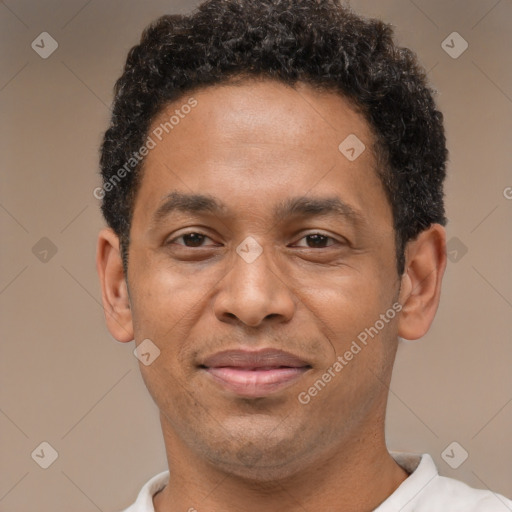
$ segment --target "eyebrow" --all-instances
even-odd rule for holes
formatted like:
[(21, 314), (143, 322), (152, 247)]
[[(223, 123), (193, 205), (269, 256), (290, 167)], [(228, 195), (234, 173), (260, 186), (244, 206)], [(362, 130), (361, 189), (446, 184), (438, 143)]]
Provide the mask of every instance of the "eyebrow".
[(277, 221), (282, 221), (292, 217), (333, 216), (343, 217), (355, 224), (359, 224), (365, 221), (362, 214), (354, 208), (336, 196), (324, 197), (317, 197), (299, 196), (284, 200), (274, 209), (274, 216)]
[(153, 215), (152, 222), (157, 225), (173, 212), (177, 211), (185, 213), (206, 213), (219, 214), (226, 208), (222, 203), (210, 195), (196, 194), (187, 194), (179, 192), (170, 192), (165, 198)]
[[(274, 219), (279, 222), (292, 217), (305, 217), (334, 215), (339, 217), (343, 217), (356, 225), (364, 222), (363, 214), (336, 196), (324, 197), (316, 197), (300, 196), (287, 199), (277, 204), (273, 211)], [(213, 196), (206, 194), (190, 194), (174, 191), (167, 195), (153, 215), (152, 222), (158, 224), (175, 211), (186, 213), (208, 213), (220, 216), (227, 210), (227, 206)]]

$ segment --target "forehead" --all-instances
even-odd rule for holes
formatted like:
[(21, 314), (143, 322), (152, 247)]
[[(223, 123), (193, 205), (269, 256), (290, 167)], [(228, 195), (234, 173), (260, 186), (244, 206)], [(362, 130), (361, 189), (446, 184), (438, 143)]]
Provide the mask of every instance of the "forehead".
[[(320, 140), (333, 144), (336, 150), (341, 135), (355, 132), (367, 142), (373, 142), (372, 130), (354, 103), (337, 92), (317, 89), (303, 82), (299, 82), (292, 87), (277, 80), (249, 78), (242, 81), (229, 82), (198, 89), (185, 95), (180, 99), (166, 106), (153, 121), (152, 129), (163, 124), (182, 109), (190, 110), (185, 106), (192, 95), (198, 103), (189, 114), (182, 116), (178, 125), (172, 127), (173, 135), (193, 138), (199, 135), (196, 131), (198, 123), (203, 130), (209, 130), (214, 139), (247, 144), (268, 143), (272, 142), (277, 145), (300, 145), (306, 148), (316, 148)], [(171, 133), (162, 133), (163, 137)]]
[[(349, 198), (356, 209), (359, 202), (383, 200), (383, 188), (375, 172), (375, 160), (372, 149), (374, 138), (368, 123), (351, 102), (336, 92), (320, 91), (300, 82), (293, 88), (277, 81), (251, 79), (239, 83), (210, 86), (186, 94), (180, 99), (168, 105), (155, 117), (149, 132), (155, 143), (144, 162), (142, 181), (138, 196), (143, 202), (152, 202), (155, 210), (163, 199), (174, 190), (191, 193), (200, 192), (223, 198), (223, 202), (242, 201), (248, 206), (271, 202), (275, 204), (285, 196), (304, 196), (310, 192), (331, 196), (338, 191)], [(357, 159), (351, 161), (340, 150), (340, 144), (355, 137), (365, 149)]]

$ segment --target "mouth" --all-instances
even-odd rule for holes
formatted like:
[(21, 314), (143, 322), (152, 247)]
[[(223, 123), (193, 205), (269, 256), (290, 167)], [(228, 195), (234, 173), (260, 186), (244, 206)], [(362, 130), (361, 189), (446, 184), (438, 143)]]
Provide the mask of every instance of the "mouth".
[(309, 363), (287, 352), (271, 349), (258, 350), (260, 351), (232, 350), (217, 353), (207, 358), (199, 367), (206, 372), (213, 381), (224, 389), (241, 397), (250, 398), (261, 398), (275, 393), (291, 386), (305, 374), (312, 367)]

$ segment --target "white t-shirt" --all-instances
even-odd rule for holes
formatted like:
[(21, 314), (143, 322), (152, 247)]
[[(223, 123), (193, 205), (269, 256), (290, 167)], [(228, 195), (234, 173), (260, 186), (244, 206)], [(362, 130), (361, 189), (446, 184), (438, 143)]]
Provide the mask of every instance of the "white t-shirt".
[[(460, 481), (439, 475), (433, 460), (429, 454), (417, 455), (404, 453), (390, 452), (398, 464), (406, 470), (410, 475), (374, 512), (512, 512), (512, 501), (499, 494), (486, 490), (473, 489)], [(169, 479), (169, 470), (155, 476), (146, 483), (141, 490), (135, 503), (122, 512), (154, 512), (152, 497), (159, 491), (164, 488)]]

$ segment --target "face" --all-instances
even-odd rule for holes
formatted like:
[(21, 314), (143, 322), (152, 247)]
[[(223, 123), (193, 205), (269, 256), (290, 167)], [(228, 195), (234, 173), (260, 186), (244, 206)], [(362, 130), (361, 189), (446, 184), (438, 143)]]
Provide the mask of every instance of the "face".
[[(155, 119), (150, 132), (161, 134), (145, 160), (143, 176), (134, 207), (127, 277), (133, 335), (137, 344), (148, 338), (160, 351), (159, 358), (140, 368), (147, 387), (160, 410), (165, 438), (218, 466), (239, 475), (280, 475), (334, 452), (353, 450), (361, 436), (382, 428), (389, 379), (397, 345), (397, 308), (400, 280), (397, 275), (392, 212), (376, 172), (372, 146), (374, 139), (367, 123), (348, 101), (333, 93), (319, 93), (303, 83), (294, 89), (272, 81), (249, 81), (239, 84), (204, 88), (171, 105)], [(352, 133), (367, 147), (360, 155), (349, 150), (344, 153), (338, 147)], [(181, 117), (167, 133), (156, 130), (179, 109)], [(191, 95), (197, 102), (193, 108), (183, 108)]]

